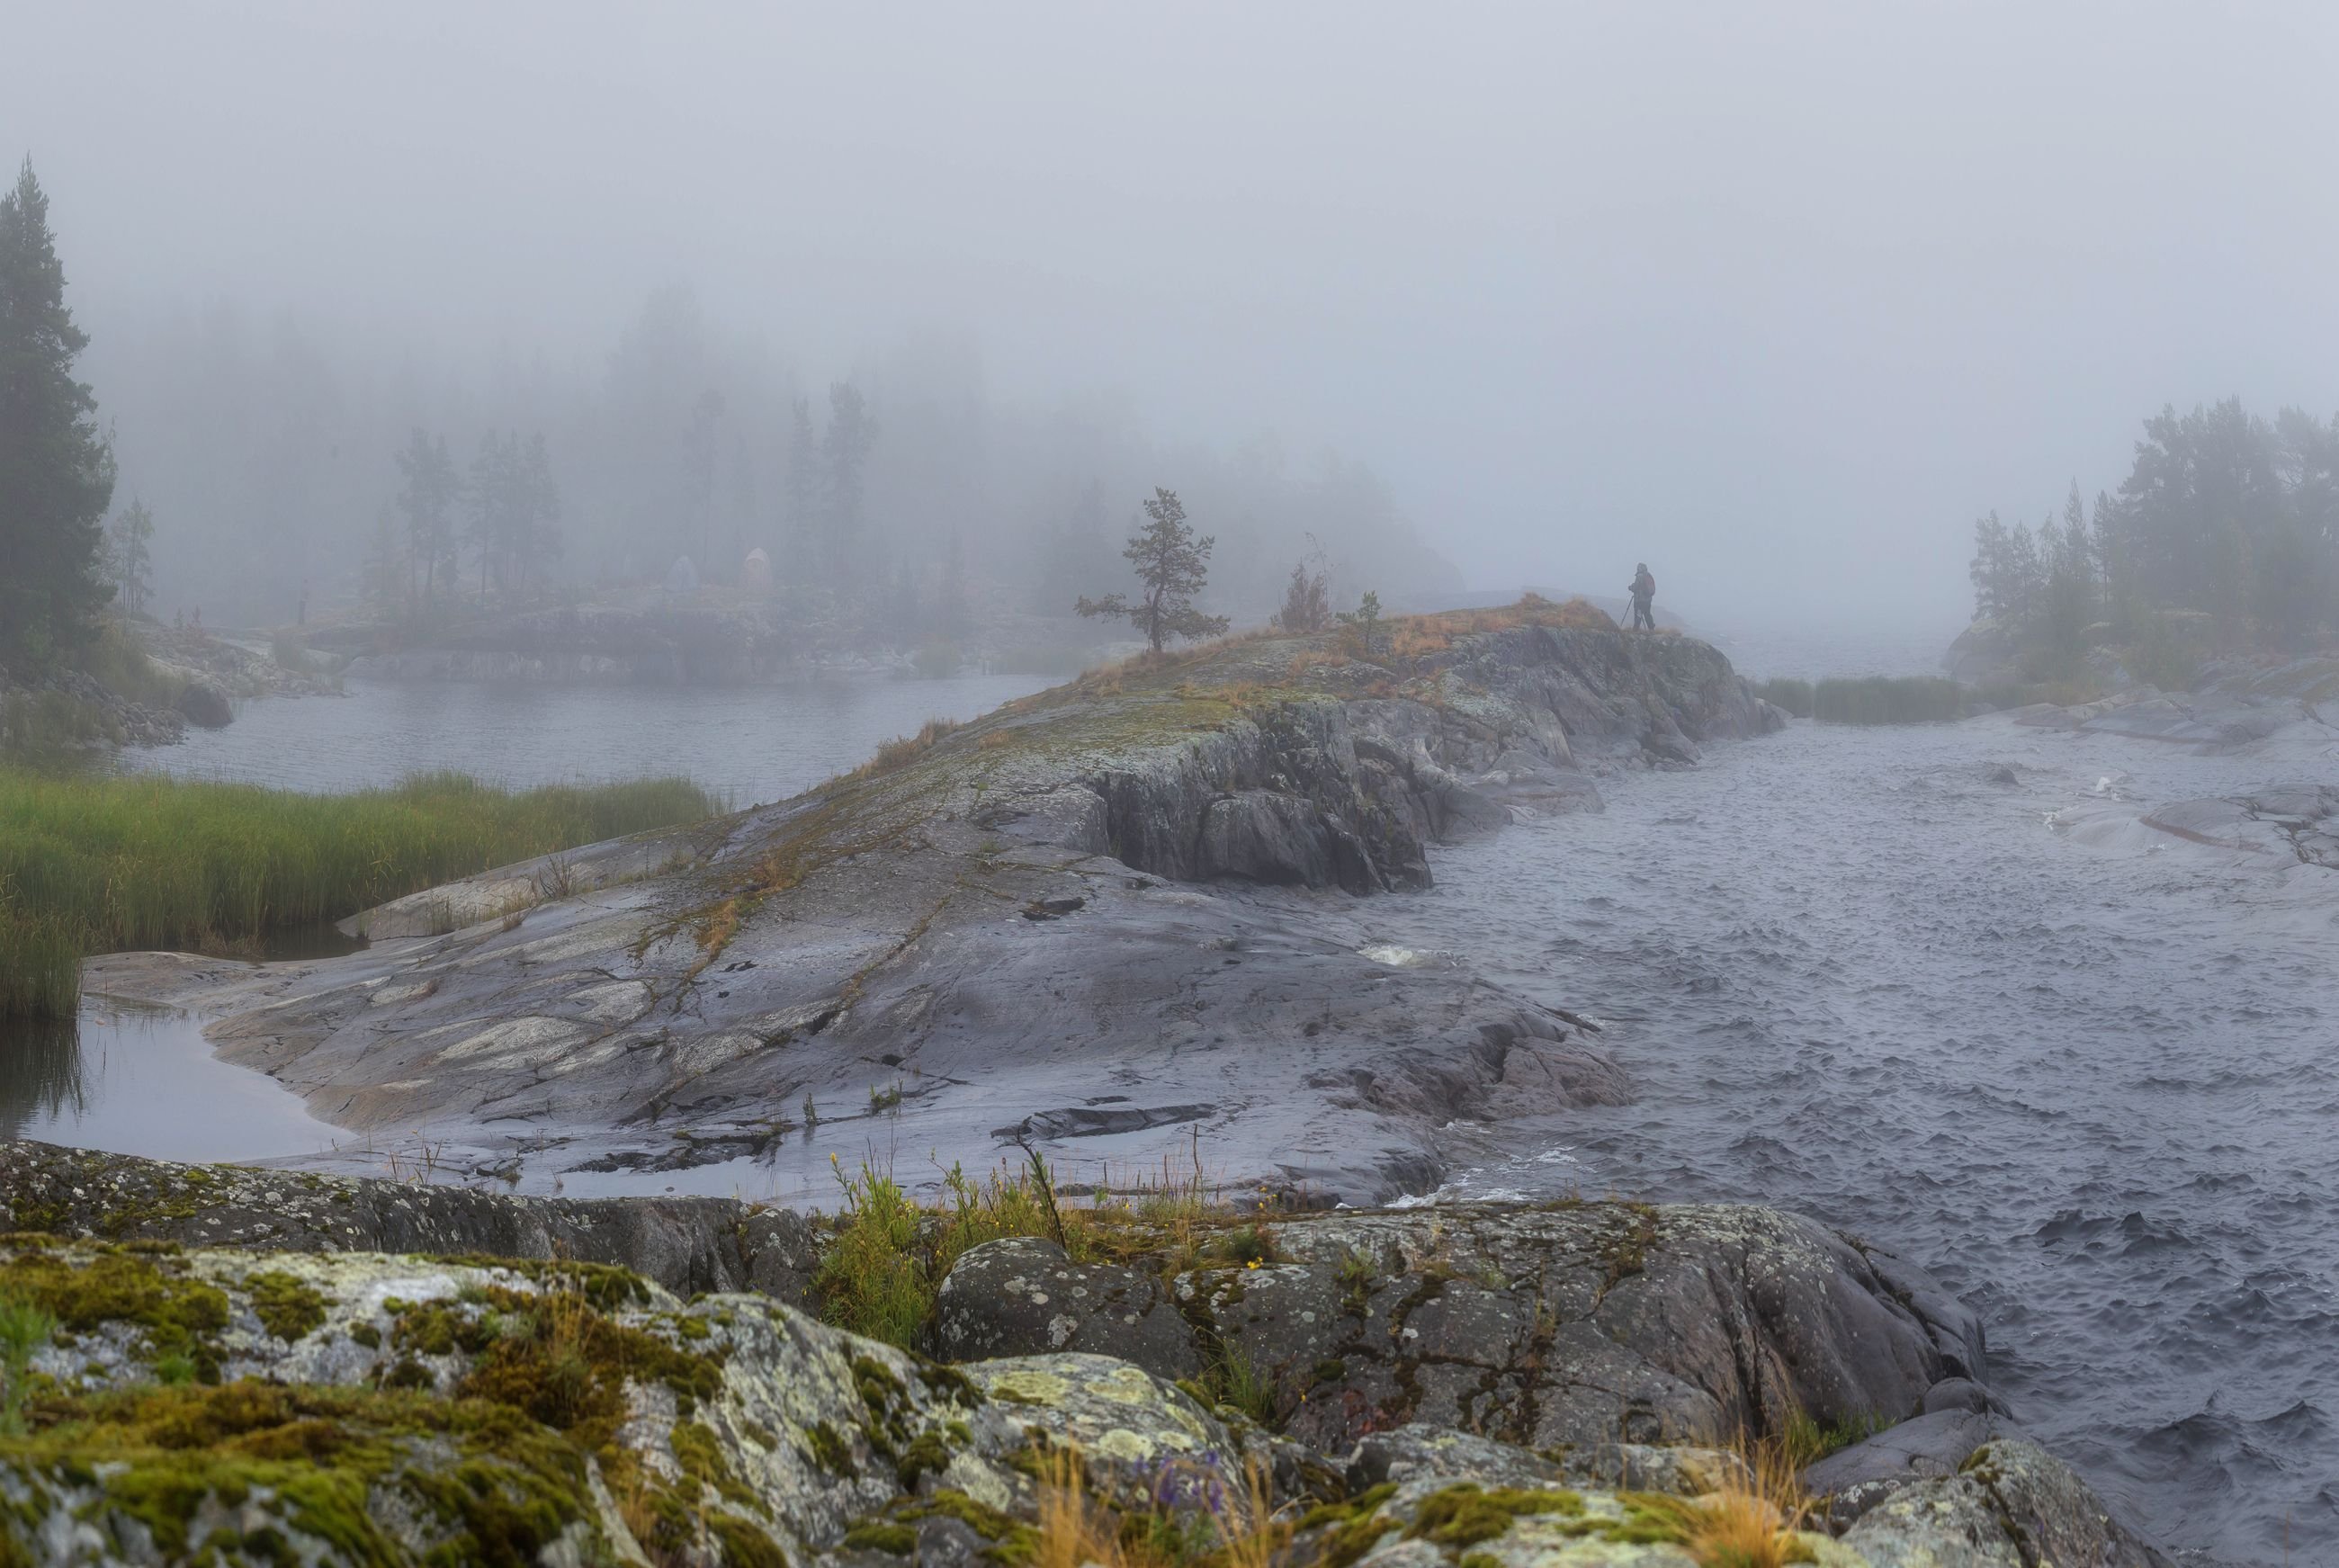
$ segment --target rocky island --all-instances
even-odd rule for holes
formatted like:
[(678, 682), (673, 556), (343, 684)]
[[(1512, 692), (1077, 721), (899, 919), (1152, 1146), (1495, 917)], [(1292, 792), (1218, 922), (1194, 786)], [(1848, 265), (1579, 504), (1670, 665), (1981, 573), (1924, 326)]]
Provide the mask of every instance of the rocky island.
[(1627, 768), (1689, 765), (1703, 743), (1761, 734), (1782, 722), (1708, 646), (1683, 637), (1625, 637), (1595, 609), (1535, 603), (1398, 622), (1387, 646), (1351, 653), (1334, 636), (1246, 638), (1186, 657), (1105, 670), (953, 729), (934, 725), (854, 774), (777, 804), (429, 890), (356, 919), (374, 945), (342, 959), (266, 966), (144, 953), (94, 961), (93, 992), (203, 1010), (224, 1057), (271, 1072), (334, 1126), (433, 1147), (438, 1163), (480, 1172), (671, 1169), (752, 1156), (824, 1188), (838, 1121), (864, 1119), (873, 1143), (984, 1169), (1012, 1138), (1086, 1162), (1151, 1165), (1198, 1125), (1222, 1181), (1360, 1204), (1426, 1190), (1486, 1123), (1631, 1093), (1590, 1022), (1508, 996), (1456, 960), (1377, 941), (1368, 893), (1429, 883), (1428, 845), (1536, 813), (1595, 806), (1600, 776)]

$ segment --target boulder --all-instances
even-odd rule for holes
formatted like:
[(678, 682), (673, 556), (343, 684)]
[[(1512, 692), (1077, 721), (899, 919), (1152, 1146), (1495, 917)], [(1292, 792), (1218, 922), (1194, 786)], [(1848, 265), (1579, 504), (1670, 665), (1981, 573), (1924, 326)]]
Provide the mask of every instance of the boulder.
[(1900, 1423), (1806, 1466), (1801, 1476), (1806, 1493), (1822, 1501), (1834, 1523), (1846, 1525), (1894, 1491), (1913, 1481), (1955, 1476), (1969, 1455), (1989, 1442), (2011, 1435), (2012, 1429), (1986, 1410), (1943, 1409)]
[(183, 689), (173, 705), (175, 711), (189, 722), (202, 727), (214, 729), (227, 726), (233, 719), (233, 710), (227, 694), (210, 682), (192, 681)]
[(1759, 1208), (1597, 1204), (1296, 1215), (1263, 1223), (1242, 1259), (1183, 1267), (1162, 1293), (1147, 1257), (1130, 1267), (1071, 1264), (1051, 1242), (994, 1241), (963, 1254), (943, 1287), (935, 1344), (943, 1354), (1006, 1353), (1108, 1345), (1160, 1374), (1225, 1379), (1232, 1367), (1293, 1438), (1327, 1454), (1407, 1425), (1467, 1430), (1527, 1448), (1588, 1453), (1616, 1445), (1670, 1444), (1779, 1432), (1799, 1410), (1827, 1423), (1910, 1415), (1943, 1378), (1980, 1371), (1979, 1331), (1971, 1316), (1920, 1270), (1794, 1218)]
[(2041, 1564), (2086, 1564), (2089, 1568), (2169, 1568), (2167, 1558), (2111, 1516), (2103, 1503), (2068, 1466), (2027, 1440), (2002, 1440), (1978, 1451), (1961, 1474), (1905, 1486), (1864, 1513), (1841, 1541), (1875, 1568), (2035, 1568)]
[(970, 1250), (954, 1264), (938, 1293), (933, 1341), (939, 1353), (955, 1360), (1070, 1351), (1116, 1355), (1163, 1378), (1190, 1377), (1202, 1369), (1191, 1331), (1155, 1276), (1116, 1264), (1073, 1264), (1057, 1243), (1044, 1238), (1019, 1238), (993, 1241)]

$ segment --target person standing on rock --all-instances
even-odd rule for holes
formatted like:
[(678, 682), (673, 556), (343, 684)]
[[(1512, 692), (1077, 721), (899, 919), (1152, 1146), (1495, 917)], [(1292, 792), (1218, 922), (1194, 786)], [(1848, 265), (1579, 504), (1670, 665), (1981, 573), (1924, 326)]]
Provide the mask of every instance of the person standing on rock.
[(1655, 581), (1645, 562), (1637, 564), (1635, 575), (1630, 586), (1633, 630), (1655, 630), (1653, 609)]

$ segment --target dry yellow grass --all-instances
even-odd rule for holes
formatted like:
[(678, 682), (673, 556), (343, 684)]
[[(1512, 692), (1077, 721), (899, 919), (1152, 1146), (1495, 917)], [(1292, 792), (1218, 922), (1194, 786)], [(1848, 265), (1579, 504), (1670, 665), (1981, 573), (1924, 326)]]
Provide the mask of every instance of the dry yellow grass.
[(1173, 1568), (1202, 1563), (1213, 1568), (1271, 1568), (1290, 1531), (1274, 1519), (1271, 1490), (1266, 1470), (1255, 1463), (1247, 1466), (1241, 1488), (1225, 1497), (1222, 1513), (1178, 1516), (1151, 1508), (1126, 1513), (1087, 1493), (1085, 1464), (1077, 1448), (1051, 1447), (1039, 1457), (1036, 1540), (1030, 1561), (1034, 1568)]
[(1447, 651), (1456, 638), (1528, 625), (1599, 630), (1616, 630), (1615, 622), (1597, 606), (1580, 597), (1557, 604), (1529, 593), (1511, 606), (1396, 617), (1390, 624), (1390, 646), (1394, 656), (1406, 657)]
[(899, 737), (883, 743), (871, 759), (843, 776), (848, 780), (864, 779), (896, 771), (931, 750), (938, 742), (963, 726), (960, 722), (940, 718), (931, 718), (913, 735)]

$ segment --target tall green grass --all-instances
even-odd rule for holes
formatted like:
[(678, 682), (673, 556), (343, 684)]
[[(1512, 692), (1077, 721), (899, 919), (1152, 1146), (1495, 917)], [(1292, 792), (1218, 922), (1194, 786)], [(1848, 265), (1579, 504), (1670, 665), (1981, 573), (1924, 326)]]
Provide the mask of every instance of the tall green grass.
[(508, 792), (451, 773), (419, 775), (389, 789), (329, 796), (151, 775), (59, 777), (0, 766), (0, 1015), (70, 1016), (78, 992), (78, 959), (86, 952), (161, 948), (200, 949), (250, 943), (278, 931), (321, 924), (398, 896), (521, 859), (711, 815), (720, 805), (697, 786), (682, 779)]
[(1806, 680), (1791, 678), (1772, 678), (1755, 687), (1758, 695), (1778, 706), (1793, 717), (1805, 718), (1812, 716), (1814, 695), (1812, 684)]
[(1812, 692), (1811, 715), (1821, 722), (1862, 725), (1880, 725), (1953, 720), (1964, 714), (1965, 695), (1958, 682), (1941, 677), (1878, 677), (1832, 678), (1818, 682)]

